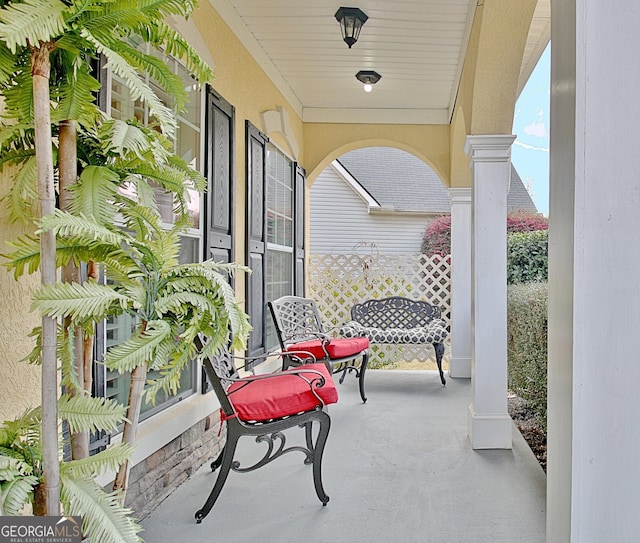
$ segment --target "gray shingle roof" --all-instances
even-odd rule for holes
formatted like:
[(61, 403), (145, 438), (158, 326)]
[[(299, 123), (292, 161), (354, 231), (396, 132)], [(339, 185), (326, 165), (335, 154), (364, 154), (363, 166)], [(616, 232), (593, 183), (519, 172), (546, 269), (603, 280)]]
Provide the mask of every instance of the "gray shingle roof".
[[(361, 185), (384, 207), (393, 207), (394, 211), (407, 212), (450, 213), (450, 200), (446, 189), (435, 172), (420, 159), (404, 151), (388, 147), (369, 147), (350, 151), (337, 159)], [(509, 212), (518, 210), (537, 211), (532, 200), (512, 164), (512, 174), (511, 185), (507, 203)]]

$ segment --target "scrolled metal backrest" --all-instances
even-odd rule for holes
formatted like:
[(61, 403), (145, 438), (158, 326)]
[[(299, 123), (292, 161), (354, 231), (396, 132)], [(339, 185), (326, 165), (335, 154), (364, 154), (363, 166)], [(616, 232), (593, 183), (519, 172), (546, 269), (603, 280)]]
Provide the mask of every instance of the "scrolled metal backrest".
[(291, 344), (310, 339), (317, 339), (317, 334), (323, 334), (324, 330), (319, 312), (314, 300), (295, 296), (285, 296), (268, 303), (280, 342), (282, 349)]
[[(225, 347), (220, 349), (217, 353), (205, 357), (202, 361), (204, 369), (221, 406), (224, 411), (227, 415), (231, 415), (234, 410), (227, 396), (227, 391), (232, 382), (228, 379), (235, 379), (240, 378), (228, 348)], [(198, 352), (203, 352), (204, 346), (201, 338), (197, 337), (195, 341)]]
[(441, 318), (441, 309), (425, 301), (412, 300), (401, 297), (390, 297), (381, 299), (369, 300), (359, 304), (354, 304), (351, 310), (351, 318), (364, 326), (383, 329), (396, 328), (401, 328), (405, 329), (425, 326), (434, 319)]

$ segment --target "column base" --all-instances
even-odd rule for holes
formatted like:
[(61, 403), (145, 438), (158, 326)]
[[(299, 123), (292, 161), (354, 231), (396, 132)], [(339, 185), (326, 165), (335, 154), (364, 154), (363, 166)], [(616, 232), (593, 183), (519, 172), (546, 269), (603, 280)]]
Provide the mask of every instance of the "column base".
[(464, 358), (458, 357), (451, 357), (449, 361), (449, 374), (451, 378), (471, 378), (471, 357)]
[(468, 432), (473, 450), (482, 449), (512, 449), (512, 428), (513, 422), (508, 413), (502, 414), (481, 414), (475, 412), (473, 404), (470, 404), (468, 416)]

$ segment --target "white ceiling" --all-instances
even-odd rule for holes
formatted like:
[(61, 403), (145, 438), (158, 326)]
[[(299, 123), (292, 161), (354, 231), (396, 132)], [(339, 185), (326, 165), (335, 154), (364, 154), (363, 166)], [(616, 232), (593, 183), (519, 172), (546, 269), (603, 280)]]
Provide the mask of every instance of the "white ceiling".
[[(209, 0), (238, 36), (306, 122), (377, 122), (443, 124), (449, 123), (455, 101), (468, 39), (478, 0), (361, 0), (344, 4), (331, 0)], [(529, 76), (549, 39), (550, 0), (540, 0), (531, 28), (521, 74), (521, 88)], [(350, 49), (342, 40), (339, 24), (333, 15), (341, 5), (360, 8), (369, 18), (363, 26), (358, 42)], [(371, 93), (365, 93), (355, 74), (360, 70), (376, 70), (382, 77)]]

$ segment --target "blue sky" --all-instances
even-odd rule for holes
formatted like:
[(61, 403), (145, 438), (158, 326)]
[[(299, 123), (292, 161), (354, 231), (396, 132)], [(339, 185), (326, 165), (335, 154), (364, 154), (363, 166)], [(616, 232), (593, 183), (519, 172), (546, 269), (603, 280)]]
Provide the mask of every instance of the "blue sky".
[(548, 217), (549, 173), (549, 120), (550, 98), (550, 48), (548, 45), (529, 79), (516, 104), (513, 128), (513, 132), (517, 137), (512, 147), (512, 161), (523, 182), (533, 199), (539, 212)]

